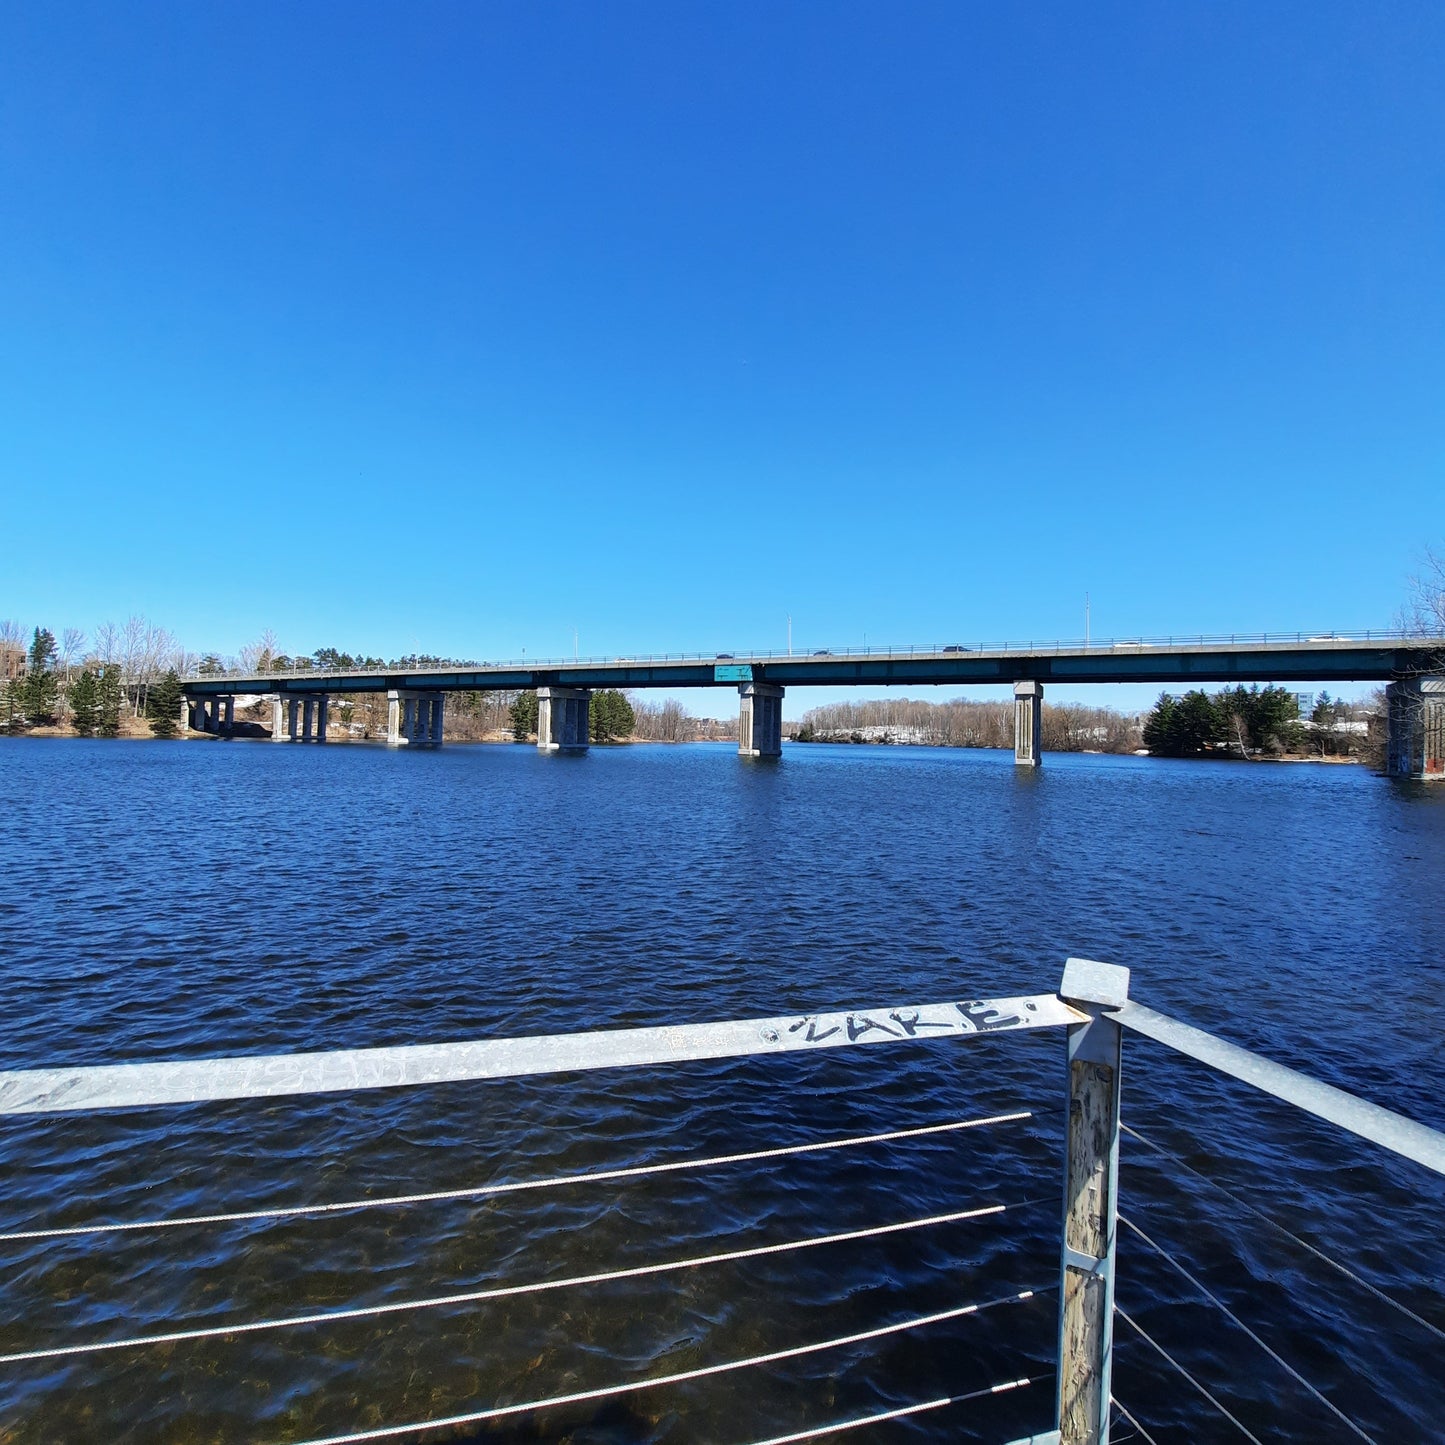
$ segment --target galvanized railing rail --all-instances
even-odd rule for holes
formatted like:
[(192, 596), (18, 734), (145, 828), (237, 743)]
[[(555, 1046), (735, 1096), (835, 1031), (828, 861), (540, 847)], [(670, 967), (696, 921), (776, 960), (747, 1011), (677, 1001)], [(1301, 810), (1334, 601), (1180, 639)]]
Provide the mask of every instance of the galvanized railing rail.
[[(1124, 1029), (1138, 1032), (1445, 1176), (1445, 1136), (1144, 1007), (1128, 998), (1128, 969), (1071, 958), (1058, 994), (902, 1006), (713, 1023), (395, 1048), (0, 1073), (0, 1117), (163, 1107), (178, 1104), (505, 1078), (870, 1046), (904, 1045), (1044, 1028), (1065, 1028), (1068, 1039), (1068, 1088), (1054, 1428), (1029, 1437), (1030, 1445), (1107, 1445), (1115, 1411), (1146, 1438), (1148, 1430), (1112, 1392), (1113, 1325), (1117, 1313), (1249, 1438), (1254, 1438), (1213, 1394), (1115, 1304), (1121, 1048)], [(16, 1351), (0, 1357), (0, 1365), (101, 1354), (198, 1339), (289, 1329), (647, 1276), (998, 1216), (1036, 1201), (996, 1202), (918, 1219), (545, 1281), (498, 1284), (439, 1296)], [(0, 1244), (366, 1209), (607, 1181), (995, 1126), (1029, 1116), (1017, 1113), (734, 1154), (412, 1194), (93, 1225), (18, 1229), (0, 1235)], [(1035, 1298), (1045, 1290), (1035, 1287), (859, 1331), (656, 1377), (331, 1436), (306, 1445), (381, 1440), (488, 1421), (721, 1375), (960, 1320)], [(782, 1445), (912, 1416), (1040, 1383), (1028, 1377), (771, 1438), (758, 1445)], [(1229, 1316), (1362, 1439), (1370, 1436), (1228, 1309)], [(1437, 1328), (1375, 1288), (1375, 1293), (1430, 1330)], [(1125, 1220), (1154, 1249), (1155, 1241)]]

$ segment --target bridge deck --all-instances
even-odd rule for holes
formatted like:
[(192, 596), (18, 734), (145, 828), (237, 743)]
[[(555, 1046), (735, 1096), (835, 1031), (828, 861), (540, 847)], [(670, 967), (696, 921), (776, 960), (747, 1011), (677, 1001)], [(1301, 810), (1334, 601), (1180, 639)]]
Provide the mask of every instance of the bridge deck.
[(466, 691), (564, 686), (587, 688), (668, 688), (734, 686), (744, 679), (787, 686), (1005, 684), (1026, 680), (1060, 683), (1152, 683), (1192, 686), (1205, 683), (1386, 682), (1400, 677), (1445, 671), (1445, 637), (1426, 638), (1380, 633), (1357, 633), (1336, 636), (1268, 635), (1254, 637), (1072, 643), (902, 647), (820, 651), (805, 655), (774, 652), (651, 655), (634, 657), (528, 660), (418, 668), (344, 671), (309, 669), (279, 672), (190, 676), (184, 682), (190, 696), (276, 692), (379, 692), (397, 688)]

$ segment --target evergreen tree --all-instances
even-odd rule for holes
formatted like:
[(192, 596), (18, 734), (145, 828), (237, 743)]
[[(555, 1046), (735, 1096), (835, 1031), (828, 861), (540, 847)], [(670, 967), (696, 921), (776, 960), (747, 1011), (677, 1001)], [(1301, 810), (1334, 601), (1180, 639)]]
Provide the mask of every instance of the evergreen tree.
[(29, 654), (27, 671), (20, 687), (20, 703), (28, 726), (43, 726), (53, 723), (58, 695), (58, 682), (53, 669), (56, 650), (53, 632), (36, 627)]
[(1143, 726), (1142, 739), (1145, 747), (1154, 755), (1170, 755), (1175, 726), (1176, 701), (1166, 693), (1161, 693)]
[(1302, 741), (1302, 731), (1300, 727), (1298, 701), (1295, 694), (1282, 687), (1270, 686), (1258, 691), (1255, 701), (1255, 712), (1251, 728), (1257, 746), (1267, 751), (1277, 753), (1297, 750)]
[(112, 663), (105, 665), (97, 681), (97, 694), (98, 716), (96, 732), (100, 737), (113, 738), (119, 735), (123, 692), (120, 665)]
[(538, 699), (535, 691), (529, 690), (518, 694), (511, 707), (510, 716), (514, 740), (519, 741), (526, 741), (529, 735), (536, 733), (538, 725)]
[(147, 710), (151, 731), (156, 738), (171, 739), (177, 736), (179, 730), (178, 717), (184, 695), (184, 690), (178, 673), (172, 667), (150, 690), (147, 702)]
[(591, 740), (600, 743), (631, 736), (635, 726), (635, 715), (630, 703), (620, 691), (608, 689), (593, 691), (590, 704), (589, 723)]
[(72, 714), (72, 722), (77, 732), (82, 736), (91, 736), (97, 729), (100, 719), (100, 702), (98, 681), (93, 671), (85, 670), (80, 675), (70, 690), (69, 698)]
[(1214, 700), (1201, 690), (1193, 690), (1177, 700), (1162, 694), (1146, 722), (1144, 729), (1144, 742), (1152, 754), (1163, 756), (1199, 756), (1222, 737), (1221, 713)]
[(52, 668), (56, 654), (56, 645), (53, 633), (47, 629), (37, 627), (34, 632), (33, 640), (29, 653), (29, 669), (33, 671), (48, 670)]

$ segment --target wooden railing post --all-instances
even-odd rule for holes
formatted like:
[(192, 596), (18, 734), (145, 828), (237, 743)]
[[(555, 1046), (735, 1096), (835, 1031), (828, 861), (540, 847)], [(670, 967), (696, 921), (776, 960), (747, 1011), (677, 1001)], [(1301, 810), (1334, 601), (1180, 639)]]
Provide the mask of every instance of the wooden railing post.
[(1089, 1022), (1068, 1027), (1068, 1105), (1061, 1258), (1057, 1414), (1060, 1445), (1109, 1445), (1120, 1092), (1121, 1028), (1108, 1011), (1127, 1002), (1129, 969), (1087, 960), (1068, 959), (1059, 996), (1091, 1017)]

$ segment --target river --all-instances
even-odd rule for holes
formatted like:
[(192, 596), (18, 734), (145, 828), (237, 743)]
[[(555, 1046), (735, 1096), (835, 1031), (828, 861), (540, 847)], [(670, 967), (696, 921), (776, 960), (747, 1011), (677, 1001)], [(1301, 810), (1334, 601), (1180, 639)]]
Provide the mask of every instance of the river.
[[(744, 763), (725, 745), (614, 747), (562, 758), (515, 746), (438, 749), (0, 740), (0, 933), (5, 981), (0, 1066), (14, 1068), (444, 1041), (1052, 991), (1070, 953), (1130, 966), (1133, 997), (1438, 1127), (1445, 1112), (1445, 789), (1388, 782), (1357, 768), (1050, 755), (1037, 773), (1016, 769), (1009, 753), (791, 745), (779, 762)], [(474, 1411), (777, 1350), (1056, 1283), (1063, 1104), (1061, 1036), (1020, 1035), (512, 1082), (0, 1122), (0, 1232), (444, 1190), (762, 1149), (1029, 1110), (1030, 1119), (853, 1148), (616, 1181), (354, 1212), (0, 1244), (0, 1354), (546, 1280), (1008, 1203), (1006, 1214), (651, 1277), (251, 1334), (0, 1365), (0, 1441), (293, 1441)], [(518, 1441), (742, 1443), (1028, 1377), (1037, 1383), (857, 1432), (859, 1441), (1007, 1440), (1050, 1424), (1057, 1300), (1049, 1292), (984, 1313), (747, 1370), (424, 1438)], [(1445, 1182), (1133, 1038), (1126, 1039), (1124, 1122), (1444, 1329)], [(1120, 1207), (1378, 1441), (1439, 1440), (1445, 1404), (1440, 1341), (1203, 1183), (1126, 1138)], [(1358, 1439), (1130, 1232), (1119, 1248), (1119, 1304), (1263, 1440)], [(1114, 1389), (1160, 1443), (1242, 1438), (1121, 1321)]]

